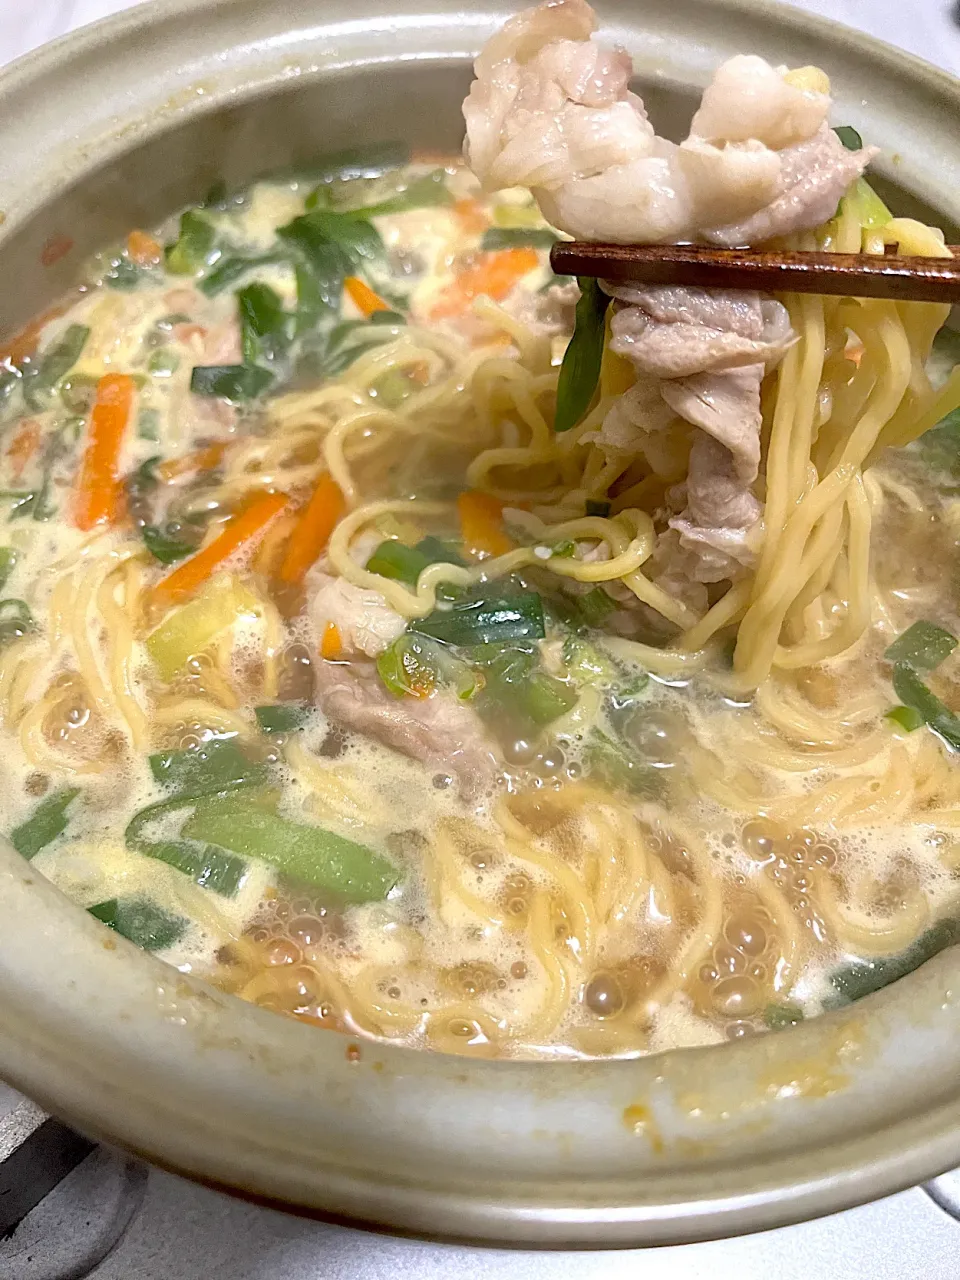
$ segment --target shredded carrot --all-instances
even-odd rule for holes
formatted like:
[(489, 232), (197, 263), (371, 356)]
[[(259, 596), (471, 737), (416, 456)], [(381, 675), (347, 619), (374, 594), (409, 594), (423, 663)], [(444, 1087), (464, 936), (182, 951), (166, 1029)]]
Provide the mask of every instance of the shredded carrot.
[(345, 510), (345, 503), (341, 490), (329, 474), (323, 473), (292, 534), (280, 571), (280, 579), (287, 584), (298, 584), (323, 550)]
[(467, 233), (478, 233), (484, 231), (489, 225), (490, 219), (480, 202), (474, 198), (468, 197), (456, 201), (453, 205), (453, 211), (463, 231)]
[(41, 435), (41, 426), (35, 419), (27, 419), (22, 424), (7, 449), (7, 458), (14, 478), (19, 480), (27, 464), (35, 453), (40, 443)]
[(338, 627), (332, 621), (328, 621), (323, 632), (320, 649), (321, 657), (328, 661), (335, 661), (340, 657), (343, 647), (341, 635)]
[(194, 472), (212, 470), (220, 464), (227, 446), (225, 442), (216, 442), (200, 449), (166, 461), (157, 466), (156, 473), (159, 478), (166, 482)]
[(257, 537), (289, 501), (288, 495), (280, 492), (262, 494), (239, 514), (235, 515), (213, 541), (180, 565), (153, 587), (149, 595), (150, 604), (157, 609), (166, 609), (187, 599), (206, 583), (221, 564)]
[(465, 545), (472, 554), (502, 555), (514, 549), (514, 544), (506, 535), (502, 526), (503, 504), (491, 495), (475, 491), (467, 491), (459, 495), (457, 502), (461, 528)]
[(74, 520), (78, 528), (87, 532), (100, 524), (114, 524), (122, 517), (124, 506), (119, 467), (124, 438), (130, 418), (135, 388), (134, 380), (126, 374), (107, 374), (99, 380), (88, 426), (88, 436), (75, 493)]
[(66, 310), (66, 306), (60, 305), (49, 310), (31, 322), (0, 346), (0, 363), (20, 364), (24, 360), (34, 354), (39, 344), (39, 340), (44, 328)]
[(349, 276), (343, 281), (346, 291), (359, 310), (367, 317), (377, 312), (391, 310), (391, 307), (362, 280), (357, 277)]
[(275, 579), (279, 571), (279, 566), (286, 551), (286, 545), (292, 532), (298, 521), (298, 514), (295, 509), (289, 508), (272, 523), (262, 538), (251, 560), (252, 571), (267, 579)]
[(477, 261), (460, 273), (452, 283), (441, 291), (430, 312), (431, 317), (436, 319), (463, 314), (475, 297), (485, 295), (499, 302), (509, 294), (521, 278), (540, 265), (537, 251), (530, 247), (518, 247), (478, 255)]
[(127, 252), (131, 261), (140, 266), (150, 266), (158, 264), (162, 259), (162, 246), (150, 235), (140, 230), (134, 229), (129, 234), (127, 240)]

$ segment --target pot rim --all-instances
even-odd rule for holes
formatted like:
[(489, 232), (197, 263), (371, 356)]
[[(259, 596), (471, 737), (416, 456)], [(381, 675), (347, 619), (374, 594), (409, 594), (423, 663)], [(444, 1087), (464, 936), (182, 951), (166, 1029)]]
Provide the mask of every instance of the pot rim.
[[(356, 1062), (345, 1037), (279, 1018), (179, 973), (103, 929), (0, 841), (0, 1075), (82, 1130), (180, 1173), (278, 1206), (425, 1235), (506, 1244), (596, 1247), (675, 1243), (773, 1227), (877, 1198), (960, 1164), (960, 987), (955, 950), (855, 1006), (756, 1040), (628, 1060), (570, 1063), (467, 1060), (361, 1041)], [(452, 0), (420, 14), (417, 0), (352, 0), (337, 22), (338, 0), (308, 0), (260, 12), (258, 0), (153, 0), (28, 54), (0, 75), (0, 100), (27, 136), (20, 150), (1, 146), (12, 126), (0, 120), (0, 184), (10, 205), (0, 245), (69, 182), (194, 114), (276, 91), (292, 71), (283, 37), (292, 22), (303, 44), (296, 73), (313, 76), (408, 56), (427, 62), (463, 62), (507, 12), (488, 0), (459, 15)], [(880, 167), (955, 219), (960, 211), (960, 149), (937, 118), (960, 109), (960, 83), (917, 59), (828, 21), (756, 0), (653, 0), (641, 16), (628, 4), (606, 3), (600, 14), (631, 42), (648, 41), (637, 70), (691, 84), (748, 30), (765, 53), (795, 43), (854, 71), (841, 99), (849, 119), (885, 122), (888, 151)], [(157, 64), (138, 91), (121, 64), (132, 47), (149, 48)], [(65, 125), (43, 115), (38, 103), (60, 84), (75, 107)], [(701, 41), (676, 36), (686, 12), (709, 28)], [(193, 64), (182, 53), (196, 33), (201, 45)], [(255, 20), (267, 44), (240, 37)], [(83, 84), (99, 71), (103, 96)], [(914, 110), (907, 124), (897, 118), (906, 99)], [(882, 86), (883, 101), (868, 102), (873, 83)]]

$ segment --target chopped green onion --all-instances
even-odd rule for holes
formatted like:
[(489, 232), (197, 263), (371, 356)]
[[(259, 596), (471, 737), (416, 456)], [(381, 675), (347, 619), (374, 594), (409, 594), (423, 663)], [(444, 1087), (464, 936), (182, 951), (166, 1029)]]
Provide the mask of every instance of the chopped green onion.
[(199, 885), (229, 897), (234, 896), (248, 872), (247, 862), (222, 848), (193, 841), (168, 839), (158, 840), (151, 839), (143, 833), (149, 825), (197, 802), (198, 797), (176, 796), (170, 800), (154, 803), (135, 814), (126, 828), (125, 839), (129, 848), (143, 855), (163, 862), (191, 878)]
[(574, 557), (576, 552), (576, 543), (571, 539), (565, 539), (553, 545), (551, 549), (551, 557), (565, 559)]
[(30, 860), (41, 850), (62, 834), (68, 825), (68, 808), (81, 791), (76, 787), (67, 787), (59, 790), (40, 801), (30, 818), (15, 828), (11, 833), (10, 840), (14, 847), (25, 859)]
[(288, 342), (288, 318), (278, 294), (269, 285), (256, 281), (237, 292), (236, 296), (239, 310), (243, 356), (245, 364), (252, 364), (262, 355), (268, 359), (274, 359)]
[(363, 263), (383, 261), (385, 254), (383, 242), (374, 225), (364, 218), (320, 209), (315, 209), (278, 228), (278, 235), (289, 243), (296, 245), (313, 264), (324, 263), (329, 268), (337, 257), (330, 252), (331, 248), (337, 251), (342, 276)]
[(614, 711), (624, 711), (635, 706), (643, 700), (649, 684), (649, 674), (643, 671), (636, 671), (628, 678), (617, 684), (610, 692), (610, 704)]
[(178, 239), (165, 249), (166, 268), (171, 274), (194, 275), (207, 265), (214, 247), (215, 229), (208, 219), (195, 210), (187, 210), (180, 218)]
[(937, 954), (960, 941), (960, 918), (946, 918), (930, 927), (904, 951), (898, 954), (873, 960), (858, 960), (840, 967), (831, 973), (830, 980), (836, 994), (830, 1004), (841, 1005), (858, 1000), (890, 984), (916, 969)]
[(368, 848), (317, 826), (303, 824), (281, 817), (237, 794), (204, 800), (198, 803), (193, 815), (184, 825), (183, 834), (191, 839), (218, 845), (249, 858), (258, 858), (272, 865), (285, 876), (325, 892), (335, 893), (348, 902), (363, 902), (383, 899), (397, 882), (398, 874), (394, 866)]
[(195, 366), (192, 371), (190, 387), (191, 391), (198, 395), (214, 397), (240, 402), (255, 399), (269, 387), (274, 379), (274, 374), (269, 370), (250, 364), (220, 366)]
[(427, 559), (428, 563), (447, 563), (459, 567), (466, 567), (466, 563), (456, 550), (448, 543), (432, 535), (427, 535), (418, 542), (415, 549)]
[(35, 629), (35, 622), (30, 608), (23, 599), (9, 598), (0, 601), (0, 648), (5, 645)]
[(492, 227), (485, 232), (481, 241), (481, 250), (492, 251), (521, 247), (529, 247), (548, 250), (560, 239), (556, 233), (547, 228), (539, 227)]
[(619, 790), (648, 799), (659, 798), (662, 792), (662, 782), (656, 770), (633, 759), (621, 745), (597, 728), (592, 728), (587, 740), (584, 756), (589, 772), (611, 790)]
[(201, 530), (196, 526), (181, 526), (181, 531), (176, 534), (164, 533), (162, 529), (154, 525), (147, 525), (142, 528), (141, 537), (147, 549), (156, 560), (165, 565), (173, 564), (193, 553), (197, 548), (201, 539)]
[(571, 634), (564, 639), (562, 651), (563, 663), (571, 678), (580, 683), (601, 684), (610, 685), (622, 675), (620, 669), (614, 661), (599, 648), (579, 635)]
[(535, 671), (521, 687), (523, 692), (523, 707), (534, 723), (541, 726), (550, 723), (568, 713), (577, 702), (578, 696), (576, 689), (542, 671)]
[(383, 541), (374, 552), (366, 564), (367, 571), (415, 586), (421, 573), (431, 562), (422, 552), (395, 539)]
[(886, 226), (893, 215), (865, 179), (861, 178), (854, 183), (851, 192), (843, 198), (842, 204), (851, 210), (854, 216), (863, 228), (873, 230)]
[(137, 418), (136, 432), (139, 439), (154, 443), (158, 442), (160, 437), (160, 412), (155, 409), (140, 409)]
[(913, 668), (902, 664), (894, 666), (893, 685), (900, 702), (917, 713), (923, 721), (951, 747), (960, 751), (960, 720), (924, 683)]
[(201, 208), (224, 211), (229, 201), (229, 194), (226, 181), (220, 176), (211, 185), (201, 204)]
[(152, 754), (149, 758), (150, 769), (157, 782), (178, 792), (197, 795), (207, 791), (262, 784), (267, 781), (268, 773), (266, 766), (252, 761), (231, 738), (211, 739), (196, 749), (182, 749)]
[[(397, 214), (424, 207), (447, 205), (453, 203), (453, 196), (446, 185), (446, 174), (442, 168), (412, 180), (407, 187), (388, 198), (374, 204), (363, 206), (355, 210), (342, 210), (343, 216), (368, 218)], [(307, 208), (318, 208), (320, 203), (318, 188), (307, 201)]]
[(172, 915), (162, 910), (148, 899), (140, 897), (107, 900), (89, 908), (89, 914), (145, 951), (154, 951), (166, 949), (179, 941), (188, 928), (188, 922), (184, 917)]
[(215, 267), (198, 282), (198, 287), (207, 297), (213, 297), (236, 284), (252, 271), (261, 267), (289, 261), (288, 255), (275, 251), (254, 256), (225, 256), (219, 259)]
[(11, 547), (0, 547), (0, 591), (5, 586), (16, 564), (18, 557), (17, 552)]
[(425, 618), (416, 620), (411, 624), (413, 630), (450, 644), (468, 646), (517, 640), (545, 638), (545, 630), (542, 599), (537, 593), (519, 592), (510, 596), (495, 596), (458, 600), (447, 610), (436, 610)]
[(788, 1003), (769, 1003), (763, 1011), (763, 1019), (768, 1028), (775, 1030), (798, 1024), (804, 1019), (804, 1012), (800, 1006)]
[(151, 374), (162, 377), (168, 377), (178, 369), (180, 364), (180, 356), (170, 349), (162, 348), (151, 353), (148, 363), (148, 369)]
[(264, 734), (287, 734), (301, 729), (310, 715), (310, 708), (305, 704), (291, 703), (261, 705), (255, 708), (255, 715), (259, 728)]
[(585, 624), (590, 627), (598, 627), (604, 620), (616, 607), (616, 603), (604, 589), (599, 585), (575, 599), (576, 604)]
[(428, 646), (428, 642), (412, 633), (404, 633), (381, 653), (376, 660), (377, 670), (381, 680), (388, 691), (397, 698), (409, 696), (421, 697), (431, 693), (439, 680), (439, 669), (433, 660), (433, 652)]
[(602, 290), (597, 280), (583, 277), (578, 280), (581, 296), (576, 306), (575, 327), (563, 359), (558, 382), (555, 421), (554, 425), (557, 432), (564, 432), (574, 427), (586, 413), (593, 398), (599, 378), (604, 344), (605, 318), (610, 299)]
[(955, 478), (960, 475), (960, 408), (954, 410), (922, 435), (917, 443), (926, 464), (932, 468), (943, 471)]
[(862, 138), (858, 131), (851, 126), (843, 125), (834, 127), (833, 131), (847, 150), (854, 151), (858, 151), (862, 150), (863, 146)]
[(57, 383), (68, 374), (79, 359), (90, 333), (88, 326), (74, 324), (69, 326), (58, 342), (41, 359), (36, 373), (23, 379), (23, 396), (30, 408), (40, 412), (47, 407), (49, 397)]
[(306, 263), (297, 263), (295, 267), (295, 275), (297, 298), (295, 321), (295, 331), (298, 337), (315, 330), (322, 317), (331, 310), (331, 306), (338, 305), (343, 285), (343, 275), (342, 270), (334, 281), (324, 283), (323, 278)]
[(143, 281), (156, 277), (151, 268), (142, 267), (132, 262), (124, 255), (111, 262), (103, 277), (103, 283), (106, 287), (119, 291), (129, 292), (138, 288)]
[(923, 717), (912, 707), (901, 705), (892, 708), (885, 713), (885, 718), (906, 732), (913, 732), (924, 724)]
[(888, 662), (904, 664), (919, 672), (931, 671), (941, 665), (957, 646), (958, 641), (949, 631), (931, 622), (919, 621), (912, 625), (895, 640), (886, 650), (884, 656)]

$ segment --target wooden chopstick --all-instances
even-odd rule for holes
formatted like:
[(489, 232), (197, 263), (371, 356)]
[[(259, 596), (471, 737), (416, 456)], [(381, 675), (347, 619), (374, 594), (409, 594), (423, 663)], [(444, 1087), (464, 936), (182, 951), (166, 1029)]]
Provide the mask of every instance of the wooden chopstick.
[(955, 258), (941, 258), (740, 249), (732, 250), (698, 246), (655, 246), (573, 242), (556, 242), (551, 251), (551, 264), (556, 274), (605, 278), (616, 282), (631, 281), (650, 284), (755, 290), (773, 293), (797, 292), (910, 301), (960, 303), (960, 247), (950, 246)]

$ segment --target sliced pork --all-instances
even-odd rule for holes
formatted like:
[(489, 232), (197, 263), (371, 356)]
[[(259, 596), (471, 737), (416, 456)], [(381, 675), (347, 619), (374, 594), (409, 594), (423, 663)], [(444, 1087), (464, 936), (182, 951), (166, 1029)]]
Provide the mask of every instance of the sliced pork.
[(603, 287), (611, 296), (632, 303), (613, 315), (611, 349), (633, 362), (639, 373), (665, 378), (675, 378), (760, 363), (776, 364), (794, 339), (785, 310), (777, 303), (767, 303), (778, 311), (765, 314), (759, 295), (752, 293), (669, 286), (613, 285), (605, 282)]
[(360, 654), (372, 658), (384, 651), (406, 628), (406, 620), (388, 605), (384, 597), (377, 591), (356, 586), (341, 578), (334, 578), (317, 571), (311, 577), (312, 594), (310, 611), (316, 635), (322, 638), (329, 624), (336, 627), (340, 646), (345, 656)]
[(837, 136), (827, 125), (823, 125), (814, 136), (780, 152), (781, 177), (779, 194), (771, 202), (744, 219), (724, 226), (702, 226), (702, 237), (721, 246), (734, 247), (754, 244), (818, 226), (832, 217), (849, 185), (860, 177), (867, 162), (876, 152), (875, 148), (853, 152), (845, 149)]
[(744, 569), (754, 566), (762, 507), (759, 501), (737, 473), (733, 455), (728, 449), (706, 434), (699, 433), (691, 449), (686, 489), (686, 510), (669, 520), (669, 526), (678, 533), (681, 547), (696, 554), (697, 560), (692, 572), (696, 581), (705, 583), (737, 579)]
[[(580, 239), (649, 243), (704, 239), (730, 245), (750, 243), (818, 225), (831, 215), (848, 184), (861, 174), (875, 151), (847, 152), (826, 124), (830, 94), (795, 84), (785, 68), (775, 69), (758, 56), (734, 56), (718, 68), (691, 123), (690, 136), (679, 146), (654, 134), (641, 99), (629, 91), (630, 61), (625, 52), (592, 42), (597, 19), (585, 0), (549, 0), (514, 17), (488, 44), (475, 63), (476, 78), (463, 108), (467, 129), (465, 156), (486, 189), (517, 185), (530, 187), (548, 221)], [(809, 79), (827, 86), (826, 78), (811, 69)]]
[(320, 662), (317, 667), (317, 697), (324, 714), (334, 723), (346, 729), (374, 739), (401, 753), (445, 771), (452, 769), (459, 781), (462, 793), (468, 798), (476, 796), (491, 784), (497, 769), (496, 757), (480, 721), (474, 712), (451, 695), (439, 692), (425, 698), (395, 697), (384, 688), (373, 665), (368, 663)]
[[(691, 122), (689, 135), (679, 146), (654, 134), (641, 99), (629, 91), (629, 63), (624, 52), (594, 43), (595, 16), (584, 0), (550, 0), (515, 17), (488, 45), (475, 64), (477, 78), (465, 106), (467, 158), (485, 186), (528, 185), (550, 223), (582, 240), (648, 243), (703, 241), (729, 246), (754, 244), (816, 227), (833, 216), (845, 191), (862, 173), (875, 150), (846, 151), (827, 123), (831, 102), (827, 77), (813, 67), (790, 73), (750, 54), (733, 57), (718, 67)], [(761, 383), (795, 340), (785, 308), (758, 295), (702, 289), (603, 284), (613, 299), (610, 349), (633, 363), (638, 379), (610, 408), (603, 423), (582, 438), (625, 469), (640, 458), (666, 483), (687, 476), (667, 491), (666, 508), (656, 514), (662, 530), (648, 569), (664, 588), (697, 608), (707, 600), (702, 584), (736, 578), (753, 565), (762, 509), (755, 491), (761, 463)]]

